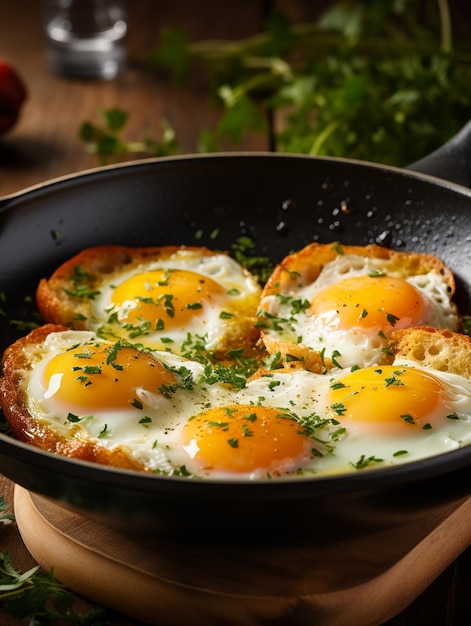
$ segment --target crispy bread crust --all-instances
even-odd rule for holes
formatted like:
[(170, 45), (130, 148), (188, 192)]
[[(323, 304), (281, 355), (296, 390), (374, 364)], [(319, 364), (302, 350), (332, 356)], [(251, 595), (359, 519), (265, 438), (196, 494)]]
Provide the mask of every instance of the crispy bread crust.
[(291, 285), (302, 286), (310, 284), (316, 280), (325, 265), (341, 255), (355, 255), (365, 257), (383, 259), (393, 262), (397, 260), (399, 266), (404, 268), (409, 274), (420, 274), (433, 271), (442, 276), (447, 285), (450, 299), (455, 291), (455, 282), (453, 274), (449, 268), (437, 257), (424, 253), (402, 252), (393, 250), (374, 244), (364, 246), (340, 245), (334, 243), (322, 244), (314, 242), (308, 245), (301, 250), (285, 257), (281, 263), (276, 266), (265, 286), (262, 297), (279, 293)]
[(411, 328), (393, 331), (390, 337), (390, 346), (395, 358), (407, 359), (415, 362), (424, 367), (458, 375), (471, 380), (471, 338), (467, 335), (447, 330), (424, 326)]

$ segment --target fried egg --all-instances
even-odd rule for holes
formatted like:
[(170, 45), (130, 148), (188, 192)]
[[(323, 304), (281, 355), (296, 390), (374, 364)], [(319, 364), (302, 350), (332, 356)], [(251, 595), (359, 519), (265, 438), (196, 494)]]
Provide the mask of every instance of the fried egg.
[(324, 408), (324, 416), (338, 419), (345, 431), (342, 441), (331, 454), (318, 459), (316, 470), (321, 473), (335, 473), (368, 468), (381, 468), (433, 456), (471, 444), (471, 382), (459, 375), (421, 367), (411, 361), (399, 360), (392, 365), (366, 367), (347, 372), (337, 370), (334, 376), (326, 375), (329, 380), (328, 388), (324, 387), (320, 401)]
[(235, 475), (248, 475), (252, 478), (284, 476), (317, 476), (347, 473), (362, 470), (388, 467), (444, 453), (471, 444), (471, 382), (461, 376), (427, 369), (406, 360), (393, 365), (356, 369), (352, 371), (336, 370), (327, 376), (303, 370), (267, 372), (250, 381), (244, 389), (236, 393), (237, 402), (229, 406), (213, 406), (191, 417), (182, 429), (185, 450), (192, 457), (194, 471), (207, 477)]
[(315, 442), (294, 413), (282, 407), (298, 406), (299, 413), (305, 415), (311, 410), (304, 398), (309, 397), (311, 381), (309, 373), (300, 371), (289, 376), (273, 375), (255, 380), (242, 389), (217, 381), (209, 382), (203, 365), (166, 352), (140, 348), (125, 342), (108, 342), (87, 331), (50, 332), (41, 344), (31, 344), (27, 351), (31, 369), (23, 383), (28, 414), (44, 427), (69, 442), (68, 451), (74, 457), (75, 443), (81, 442), (94, 450), (100, 448), (119, 455), (120, 460), (124, 455), (142, 469), (159, 474), (251, 478), (291, 474), (312, 461)]
[(108, 342), (87, 331), (48, 332), (42, 341), (20, 341), (21, 350), (7, 351), (2, 388), (5, 414), (10, 420), (16, 415), (7, 388), (21, 379), (19, 393), (28, 417), (18, 432), (23, 439), (60, 454), (163, 475), (224, 480), (248, 480), (330, 475), (395, 465), (450, 451), (471, 443), (471, 382), (464, 377), (427, 368), (405, 359), (390, 365), (335, 370), (323, 375), (303, 369), (261, 370), (238, 387), (208, 375), (206, 366), (164, 351), (145, 349), (124, 341)]
[(41, 280), (37, 295), (38, 305), (46, 321), (67, 325), (78, 330), (90, 330), (109, 340), (123, 338), (133, 342), (138, 341), (153, 348), (182, 354), (195, 344), (211, 352), (223, 352), (235, 347), (252, 347), (259, 335), (254, 323), (261, 289), (256, 279), (237, 262), (226, 254), (195, 247), (166, 247), (146, 249), (137, 249), (105, 246), (85, 250), (56, 271), (49, 281)]
[(202, 375), (202, 366), (165, 352), (147, 351), (121, 341), (113, 343), (98, 339), (93, 333), (86, 331), (49, 332), (42, 344), (30, 346), (28, 357), (32, 365), (31, 374), (24, 379), (27, 412), (40, 424), (72, 444), (68, 447), (73, 457), (74, 440), (93, 447), (98, 446), (109, 451), (118, 450), (144, 469), (160, 469), (163, 473), (172, 469), (157, 442), (175, 427), (177, 417), (209, 401), (208, 394), (200, 394), (195, 383)]
[(315, 470), (317, 457), (326, 452), (326, 443), (335, 440), (339, 422), (334, 418), (321, 419), (313, 410), (316, 384), (321, 377), (304, 370), (278, 370), (273, 372), (265, 372), (249, 380), (243, 389), (235, 390), (230, 404), (216, 403), (193, 415), (181, 425), (179, 437), (189, 458), (187, 465), (197, 474), (204, 477), (244, 478), (255, 479), (311, 474)]
[(424, 325), (455, 330), (459, 328), (459, 318), (456, 307), (450, 298), (455, 288), (449, 272), (436, 258), (427, 255), (393, 252), (371, 246), (363, 249), (355, 247), (328, 247), (328, 255), (325, 247), (309, 246), (299, 253), (292, 255), (276, 269), (262, 295), (260, 310), (263, 340), (269, 352), (279, 351), (307, 361), (317, 354), (317, 372), (332, 365), (339, 367), (368, 366), (384, 362), (388, 355), (388, 336), (392, 330)]

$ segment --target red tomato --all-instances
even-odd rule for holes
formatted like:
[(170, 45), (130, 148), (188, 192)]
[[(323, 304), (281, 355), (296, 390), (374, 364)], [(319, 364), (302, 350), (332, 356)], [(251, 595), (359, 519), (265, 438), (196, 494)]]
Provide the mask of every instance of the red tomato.
[(27, 92), (24, 83), (15, 69), (4, 59), (0, 57), (0, 134), (4, 133), (13, 127), (17, 120), (22, 106), (27, 96)]

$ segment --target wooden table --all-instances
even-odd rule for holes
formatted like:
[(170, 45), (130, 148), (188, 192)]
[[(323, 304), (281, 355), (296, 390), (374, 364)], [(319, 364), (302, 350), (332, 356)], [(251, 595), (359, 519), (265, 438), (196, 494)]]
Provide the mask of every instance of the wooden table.
[[(161, 119), (167, 119), (177, 131), (182, 150), (189, 152), (195, 151), (200, 128), (214, 128), (218, 113), (209, 105), (207, 93), (201, 84), (188, 89), (173, 86), (165, 75), (146, 70), (139, 61), (140, 55), (157, 45), (160, 28), (173, 25), (183, 27), (192, 38), (236, 38), (251, 35), (261, 28), (261, 2), (238, 1), (238, 20), (229, 19), (216, 0), (204, 0), (204, 13), (195, 12), (191, 3), (180, 0), (169, 2), (153, 2), (149, 0), (135, 0), (131, 1), (128, 48), (129, 52), (129, 69), (114, 81), (94, 82), (68, 80), (50, 74), (47, 62), (42, 27), (40, 1), (28, 0), (20, 8), (9, 2), (0, 21), (0, 55), (9, 59), (23, 77), (29, 92), (29, 97), (24, 107), (20, 121), (13, 131), (0, 140), (0, 195), (4, 195), (56, 177), (94, 167), (98, 164), (97, 158), (86, 151), (84, 143), (77, 137), (80, 124), (85, 121), (100, 122), (99, 110), (118, 106), (131, 114), (125, 132), (129, 138), (140, 139), (147, 133), (157, 138), (161, 135)], [(265, 148), (266, 143), (263, 137), (258, 137), (242, 146), (248, 148)]]
[[(227, 5), (216, 0), (205, 0), (201, 4), (183, 0), (160, 2), (153, 0), (134, 0), (130, 3), (129, 66), (123, 75), (111, 82), (93, 82), (69, 80), (52, 75), (48, 68), (42, 31), (40, 2), (36, 0), (4, 3), (0, 23), (0, 55), (9, 59), (22, 75), (30, 93), (18, 124), (8, 135), (0, 139), (0, 197), (63, 175), (97, 167), (97, 157), (88, 153), (78, 135), (79, 126), (84, 120), (99, 121), (99, 109), (119, 106), (131, 114), (126, 133), (129, 138), (141, 138), (148, 132), (155, 137), (159, 136), (161, 119), (167, 119), (176, 130), (180, 145), (187, 152), (196, 151), (198, 132), (203, 128), (215, 128), (218, 112), (210, 105), (204, 84), (194, 80), (184, 87), (174, 87), (164, 75), (146, 69), (139, 61), (140, 55), (157, 43), (159, 29), (164, 26), (178, 26), (185, 29), (191, 39), (236, 38), (248, 36), (260, 31), (266, 2), (250, 0), (237, 0), (235, 16), (227, 11)], [(436, 626), (468, 624), (471, 620), (471, 603), (468, 589), (471, 582), (471, 550), (468, 549), (405, 611), (389, 622), (388, 626)], [(22, 541), (14, 523), (0, 530), (0, 550), (11, 554), (15, 567), (23, 571), (35, 564)], [(295, 20), (302, 21), (311, 17), (313, 8), (309, 2), (291, 0), (275, 3)], [(260, 135), (247, 138), (239, 148), (250, 150), (263, 150), (268, 148), (267, 140)], [(14, 486), (8, 479), (0, 475), (0, 492), (11, 505)], [(12, 626), (23, 623), (8, 617), (0, 612), (0, 623), (5, 626)], [(78, 599), (78, 607), (86, 608), (90, 606), (86, 600)], [(113, 623), (132, 624), (127, 617)]]

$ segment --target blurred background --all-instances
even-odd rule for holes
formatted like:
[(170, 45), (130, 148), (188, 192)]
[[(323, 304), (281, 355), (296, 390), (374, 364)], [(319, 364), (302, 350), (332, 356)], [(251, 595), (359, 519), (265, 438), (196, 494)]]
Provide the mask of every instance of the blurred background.
[[(42, 5), (38, 0), (24, 0), (20, 3), (5, 3), (0, 24), (0, 56), (18, 73), (27, 93), (14, 126), (0, 136), (0, 196), (61, 175), (120, 160), (172, 154), (226, 150), (272, 150), (344, 157), (403, 166), (413, 162), (446, 141), (468, 120), (471, 107), (471, 43), (471, 4), (457, 0), (358, 0), (354, 2), (293, 0), (240, 0), (232, 7), (214, 0), (158, 2), (150, 0), (130, 0), (129, 5), (126, 69), (113, 79), (100, 81), (63, 77), (54, 73), (47, 58)], [(0, 108), (5, 106), (5, 80), (0, 73)]]

